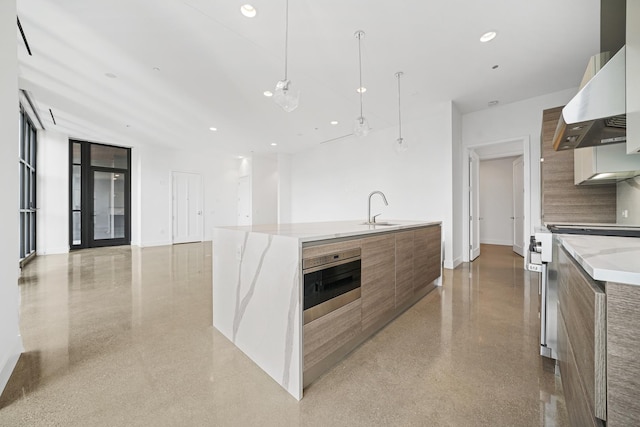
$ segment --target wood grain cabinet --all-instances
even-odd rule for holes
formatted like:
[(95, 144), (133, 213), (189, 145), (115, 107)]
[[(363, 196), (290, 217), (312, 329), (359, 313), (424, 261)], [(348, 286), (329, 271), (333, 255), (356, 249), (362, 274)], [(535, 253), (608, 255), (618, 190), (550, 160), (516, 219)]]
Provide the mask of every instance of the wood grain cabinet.
[(572, 423), (576, 425), (601, 425), (599, 419), (606, 420), (606, 303), (604, 287), (585, 275), (573, 259), (563, 249), (559, 249), (558, 304), (558, 333), (559, 363), (565, 391), (565, 399)]
[(609, 282), (595, 282), (561, 246), (556, 245), (559, 255), (558, 278), (559, 307), (558, 330), (558, 344), (559, 362), (566, 404), (571, 424), (577, 426), (602, 425), (605, 420), (607, 427), (640, 426), (640, 286)]
[(395, 278), (395, 308), (399, 307), (409, 302), (412, 298), (414, 294), (413, 284), (414, 278), (414, 231), (399, 232), (395, 234), (395, 251), (396, 255)]
[(441, 275), (441, 258), (440, 254), (441, 248), (441, 228), (439, 225), (421, 229), (414, 232), (414, 291), (419, 291), (425, 288)]
[(361, 298), (304, 325), (303, 334), (303, 346), (304, 358), (303, 381), (305, 387), (369, 337), (435, 287), (434, 281), (441, 275), (441, 226), (438, 224), (424, 227), (323, 244), (306, 246), (302, 248), (303, 259), (355, 248), (361, 248)]
[(542, 219), (547, 223), (565, 222), (574, 223), (616, 223), (616, 184), (607, 184), (583, 186), (576, 186), (574, 182), (574, 150), (554, 151), (553, 146), (553, 137), (562, 111), (562, 107), (543, 110), (541, 138), (541, 154), (544, 161), (540, 163), (541, 175)]
[(362, 303), (362, 329), (365, 330), (375, 324), (391, 317), (395, 308), (395, 237), (392, 233), (379, 236), (362, 239), (361, 255), (362, 259), (361, 293)]

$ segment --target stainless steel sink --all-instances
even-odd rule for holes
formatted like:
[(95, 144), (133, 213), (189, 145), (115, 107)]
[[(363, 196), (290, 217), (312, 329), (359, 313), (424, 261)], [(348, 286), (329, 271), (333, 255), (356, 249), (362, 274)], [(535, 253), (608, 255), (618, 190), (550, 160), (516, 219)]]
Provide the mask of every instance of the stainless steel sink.
[(387, 222), (364, 222), (360, 224), (363, 225), (377, 226), (375, 225), (384, 226), (395, 226), (400, 224), (391, 223)]

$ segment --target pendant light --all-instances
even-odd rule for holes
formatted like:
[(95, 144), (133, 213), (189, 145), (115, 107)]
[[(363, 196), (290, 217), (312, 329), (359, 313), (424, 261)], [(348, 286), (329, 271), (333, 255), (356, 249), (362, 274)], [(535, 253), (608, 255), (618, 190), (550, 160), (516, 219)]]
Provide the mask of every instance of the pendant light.
[(291, 82), (288, 78), (287, 72), (288, 60), (288, 38), (289, 16), (289, 1), (286, 0), (285, 34), (285, 62), (284, 79), (277, 82), (273, 97), (275, 102), (286, 112), (290, 112), (296, 109), (299, 103), (299, 91), (295, 90), (291, 88)]
[(359, 66), (359, 86), (357, 90), (359, 92), (360, 104), (360, 115), (355, 119), (354, 135), (360, 137), (365, 136), (369, 133), (370, 129), (367, 119), (363, 116), (363, 102), (362, 97), (365, 90), (362, 84), (362, 70), (361, 47), (361, 41), (365, 35), (364, 31), (360, 30), (355, 32), (355, 36), (358, 40)]
[(394, 146), (395, 150), (399, 153), (407, 151), (408, 147), (408, 143), (402, 138), (401, 125), (401, 92), (400, 83), (401, 77), (404, 73), (400, 71), (395, 73), (398, 83), (398, 114), (399, 120), (398, 118), (399, 128), (399, 135), (398, 139), (394, 142)]

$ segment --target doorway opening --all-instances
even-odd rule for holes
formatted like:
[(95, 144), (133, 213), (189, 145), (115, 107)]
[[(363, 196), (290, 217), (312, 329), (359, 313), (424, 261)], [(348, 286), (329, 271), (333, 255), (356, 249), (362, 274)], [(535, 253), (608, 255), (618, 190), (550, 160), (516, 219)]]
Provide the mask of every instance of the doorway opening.
[(96, 247), (126, 245), (130, 245), (131, 203), (131, 181), (130, 177), (131, 161), (130, 149), (121, 147), (74, 140), (70, 140), (70, 215), (69, 240), (71, 249), (78, 249)]
[[(465, 261), (471, 261), (480, 255), (480, 243), (502, 244), (512, 246), (514, 252), (523, 257), (523, 268), (526, 264), (525, 237), (531, 226), (531, 189), (529, 137), (522, 137), (468, 147), (465, 153), (469, 167), (464, 169), (467, 195), (463, 201), (463, 208), (468, 214), (463, 225), (463, 247), (467, 247), (469, 251), (464, 251)], [(502, 189), (498, 189), (495, 182), (489, 190), (485, 188), (484, 192), (498, 197), (503, 206), (497, 225), (493, 223), (494, 237), (501, 234), (500, 242), (491, 242), (491, 237), (487, 242), (486, 233), (481, 233), (489, 225), (480, 207), (488, 202), (483, 199), (483, 181), (480, 174), (481, 163), (489, 161), (496, 161), (502, 158), (502, 167), (509, 176), (508, 182), (502, 184)], [(495, 202), (490, 206), (495, 209)], [(502, 194), (497, 194), (499, 190)]]

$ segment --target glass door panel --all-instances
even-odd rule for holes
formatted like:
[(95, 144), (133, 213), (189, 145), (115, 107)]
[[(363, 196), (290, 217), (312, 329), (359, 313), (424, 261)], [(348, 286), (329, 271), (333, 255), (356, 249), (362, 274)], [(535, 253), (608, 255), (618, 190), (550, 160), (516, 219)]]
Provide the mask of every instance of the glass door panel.
[(122, 174), (110, 172), (94, 171), (93, 176), (94, 201), (93, 212), (93, 240), (116, 239), (121, 239), (125, 237), (125, 178)]

